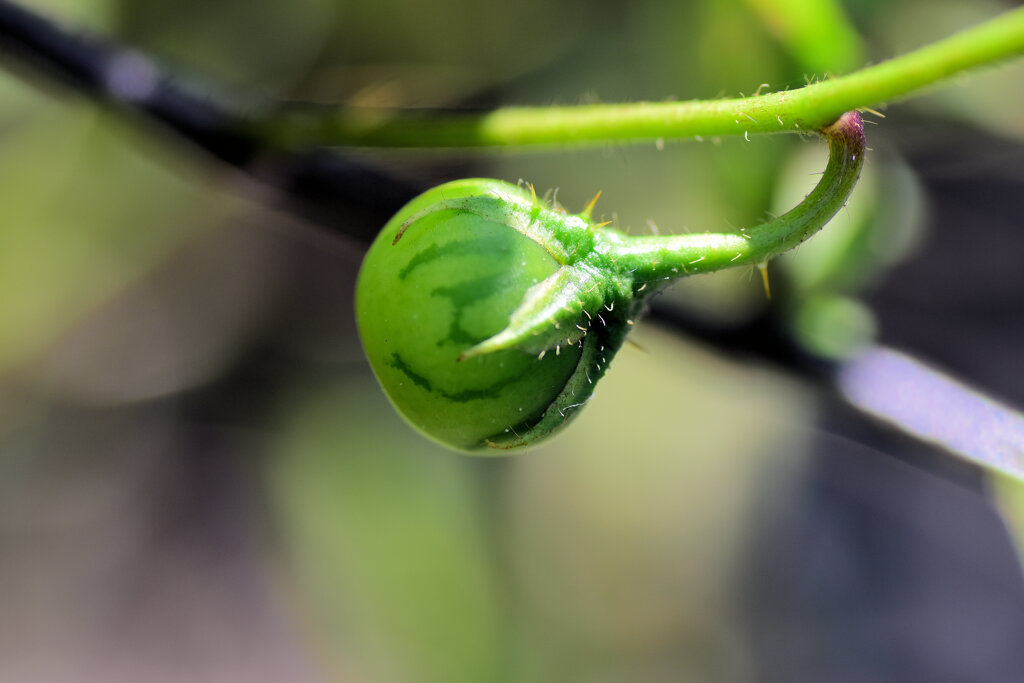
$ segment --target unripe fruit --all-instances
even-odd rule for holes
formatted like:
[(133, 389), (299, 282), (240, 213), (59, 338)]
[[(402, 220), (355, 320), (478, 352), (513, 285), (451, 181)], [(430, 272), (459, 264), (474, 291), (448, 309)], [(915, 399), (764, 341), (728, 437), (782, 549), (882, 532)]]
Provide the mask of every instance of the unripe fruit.
[(556, 353), (529, 353), (516, 349), (506, 349), (459, 360), (466, 350), (502, 331), (530, 288), (552, 275), (562, 265), (539, 242), (501, 223), (464, 210), (445, 208), (423, 214), (423, 209), (462, 197), (492, 197), (495, 192), (530, 203), (532, 198), (514, 186), (494, 180), (461, 180), (437, 187), (421, 195), (392, 218), (370, 248), (359, 277), (356, 308), (360, 333), (371, 365), (394, 406), (416, 429), (444, 444), (467, 452), (528, 437), (532, 427), (557, 399), (580, 364), (581, 346), (567, 345)]

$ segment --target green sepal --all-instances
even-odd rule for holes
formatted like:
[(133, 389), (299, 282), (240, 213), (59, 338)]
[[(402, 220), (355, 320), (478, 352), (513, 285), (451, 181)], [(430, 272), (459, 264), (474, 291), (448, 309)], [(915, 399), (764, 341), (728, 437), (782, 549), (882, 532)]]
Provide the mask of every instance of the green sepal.
[(586, 335), (588, 328), (586, 324), (590, 317), (584, 311), (602, 303), (603, 278), (601, 274), (584, 266), (564, 266), (547, 278), (529, 289), (523, 302), (513, 313), (507, 327), (502, 331), (465, 351), (459, 359), (463, 359), (504, 349), (515, 348), (527, 353), (542, 354), (549, 350), (575, 344)]
[(591, 328), (591, 332), (580, 340), (581, 351), (578, 365), (567, 381), (564, 388), (538, 420), (510, 429), (503, 434), (488, 439), (486, 445), (492, 448), (506, 451), (530, 446), (546, 439), (566, 426), (576, 417), (592, 397), (598, 381), (604, 376), (612, 359), (624, 343), (629, 327), (626, 322), (635, 311), (622, 310), (618, 313), (606, 310), (603, 315), (606, 323)]

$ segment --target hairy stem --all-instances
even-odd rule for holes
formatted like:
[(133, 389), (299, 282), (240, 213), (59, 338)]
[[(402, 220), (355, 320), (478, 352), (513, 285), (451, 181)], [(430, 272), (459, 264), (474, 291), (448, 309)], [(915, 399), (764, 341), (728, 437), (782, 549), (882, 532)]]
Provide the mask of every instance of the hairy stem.
[(1020, 8), (907, 54), (849, 74), (796, 89), (743, 98), (662, 103), (607, 104), (558, 107), (510, 107), (480, 114), (434, 111), (338, 108), (325, 111), (288, 113), (268, 123), (262, 133), (284, 146), (304, 146), (312, 144), (382, 147), (503, 147), (574, 144), (578, 145), (719, 135), (731, 135), (818, 130), (828, 125), (846, 111), (871, 107), (901, 99), (969, 71), (1024, 53), (1024, 8)]
[(829, 144), (829, 161), (816, 187), (792, 210), (766, 223), (733, 232), (663, 236), (628, 237), (615, 246), (618, 267), (631, 273), (638, 284), (681, 277), (735, 266), (761, 263), (800, 244), (825, 225), (845, 204), (860, 174), (864, 159), (865, 140), (862, 120), (857, 112), (847, 112), (834, 123), (820, 131)]

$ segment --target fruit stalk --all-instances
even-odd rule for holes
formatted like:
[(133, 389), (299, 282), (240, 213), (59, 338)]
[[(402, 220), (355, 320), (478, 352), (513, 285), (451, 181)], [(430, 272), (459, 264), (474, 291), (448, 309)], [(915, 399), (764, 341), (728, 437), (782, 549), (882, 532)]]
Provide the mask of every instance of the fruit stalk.
[(790, 211), (763, 224), (730, 232), (668, 236), (645, 236), (627, 237), (614, 247), (620, 267), (633, 273), (637, 286), (742, 265), (763, 264), (773, 257), (798, 245), (824, 226), (845, 204), (859, 176), (864, 161), (865, 141), (863, 123), (858, 112), (847, 112), (820, 132), (829, 145), (829, 159), (820, 181), (808, 196)]

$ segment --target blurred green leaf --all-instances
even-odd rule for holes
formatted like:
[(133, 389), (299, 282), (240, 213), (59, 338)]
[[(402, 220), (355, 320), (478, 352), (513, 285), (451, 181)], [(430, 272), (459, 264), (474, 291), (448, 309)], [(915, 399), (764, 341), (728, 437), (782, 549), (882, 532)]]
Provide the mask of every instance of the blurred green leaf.
[(808, 76), (821, 76), (846, 72), (862, 66), (864, 51), (858, 34), (845, 15), (842, 5), (838, 0), (747, 0), (748, 4), (757, 12), (768, 28), (785, 47), (797, 64), (808, 72)]
[(412, 430), (393, 428), (391, 410), (375, 386), (342, 383), (327, 392), (312, 392), (294, 405), (271, 474), (288, 548), (300, 570), (300, 581), (316, 621), (326, 627), (317, 640), (335, 663), (357, 679), (466, 683), (502, 680), (502, 615), (493, 572), (487, 554), (480, 504), (466, 465), (473, 460), (429, 446)]
[(0, 139), (0, 290), (9, 294), (0, 298), (0, 373), (44, 350), (63, 330), (160, 262), (176, 246), (220, 220), (231, 203), (168, 168), (178, 162), (135, 152), (123, 124), (115, 124), (91, 107), (36, 102), (30, 117)]

